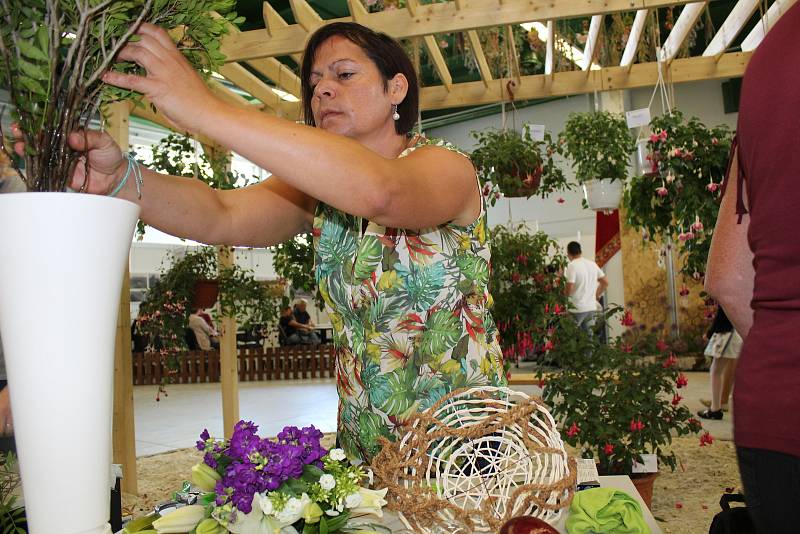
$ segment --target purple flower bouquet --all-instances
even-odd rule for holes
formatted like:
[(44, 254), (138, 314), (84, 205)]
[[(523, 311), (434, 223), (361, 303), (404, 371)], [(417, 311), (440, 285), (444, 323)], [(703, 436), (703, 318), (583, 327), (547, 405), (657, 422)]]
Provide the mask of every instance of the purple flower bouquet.
[(313, 534), (389, 531), (377, 525), (350, 525), (351, 519), (371, 514), (381, 517), (387, 490), (370, 490), (360, 485), (368, 475), (362, 467), (350, 465), (341, 449), (326, 450), (319, 441), (324, 434), (312, 426), (303, 428), (285, 427), (275, 440), (258, 437), (258, 427), (251, 422), (239, 421), (229, 441), (216, 441), (204, 429), (196, 448), (205, 454), (203, 461), (192, 468), (191, 479), (193, 486), (202, 492), (196, 504), (181, 508), (155, 521), (152, 526), (159, 534), (170, 532), (191, 532), (197, 534), (223, 534), (227, 532), (246, 534)]

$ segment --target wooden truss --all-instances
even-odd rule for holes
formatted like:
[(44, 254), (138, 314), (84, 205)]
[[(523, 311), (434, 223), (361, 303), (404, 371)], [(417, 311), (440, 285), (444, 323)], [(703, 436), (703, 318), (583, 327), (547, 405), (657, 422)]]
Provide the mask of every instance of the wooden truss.
[[(546, 28), (546, 54), (544, 74), (521, 76), (517, 51), (511, 50), (511, 75), (516, 83), (515, 99), (531, 99), (650, 86), (657, 82), (659, 67), (657, 62), (639, 63), (635, 61), (649, 11), (670, 6), (683, 6), (661, 49), (661, 67), (665, 76), (675, 83), (742, 76), (754, 50), (775, 23), (797, 0), (775, 0), (742, 42), (741, 51), (726, 52), (764, 0), (737, 0), (702, 56), (678, 58), (678, 53), (709, 3), (665, 0), (458, 0), (421, 5), (419, 0), (405, 0), (406, 8), (369, 14), (361, 0), (347, 0), (351, 16), (324, 21), (306, 0), (289, 0), (296, 23), (288, 24), (267, 1), (262, 4), (265, 29), (242, 31), (232, 27), (220, 46), (228, 61), (219, 74), (258, 101), (253, 103), (220, 84), (214, 84), (213, 89), (219, 96), (232, 103), (295, 120), (300, 118), (300, 80), (297, 73), (276, 58), (287, 55), (298, 62), (308, 36), (324, 23), (336, 21), (355, 21), (399, 39), (419, 37), (442, 84), (421, 88), (420, 104), (421, 110), (442, 109), (496, 103), (508, 98), (504, 89), (508, 80), (493, 78), (481, 45), (478, 29), (505, 26), (506, 35), (511, 35), (513, 25), (535, 22)], [(554, 41), (554, 20), (592, 17), (578, 70), (556, 72), (554, 59), (563, 52)], [(620, 63), (616, 65), (599, 65), (596, 60), (598, 36), (605, 15), (632, 11), (636, 13)], [(473, 54), (481, 80), (476, 82), (455, 83), (434, 34), (463, 32)], [(166, 125), (162, 118), (146, 108), (134, 108), (132, 113)]]

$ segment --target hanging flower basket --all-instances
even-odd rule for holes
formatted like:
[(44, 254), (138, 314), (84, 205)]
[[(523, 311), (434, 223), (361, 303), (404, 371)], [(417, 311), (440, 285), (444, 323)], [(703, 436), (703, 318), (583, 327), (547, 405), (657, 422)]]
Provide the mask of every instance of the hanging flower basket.
[(208, 308), (213, 307), (217, 300), (219, 289), (219, 284), (217, 280), (198, 280), (195, 284), (195, 288), (193, 300), (193, 308)]
[(591, 180), (583, 184), (585, 198), (588, 204), (589, 208), (595, 211), (612, 211), (618, 208), (621, 202), (623, 191), (623, 182), (620, 180), (602, 179), (600, 180)]

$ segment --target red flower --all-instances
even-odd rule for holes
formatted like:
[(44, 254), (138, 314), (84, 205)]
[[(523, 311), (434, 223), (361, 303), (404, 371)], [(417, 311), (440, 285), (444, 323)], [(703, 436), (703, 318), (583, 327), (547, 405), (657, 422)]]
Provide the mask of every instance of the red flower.
[(555, 304), (554, 308), (554, 312), (556, 315), (560, 315), (564, 310), (559, 304)]
[(554, 348), (554, 344), (552, 340), (548, 340), (542, 347), (543, 352), (544, 351), (548, 351), (553, 349)]
[(710, 445), (713, 444), (714, 439), (713, 438), (707, 430), (700, 438), (700, 446)]
[(656, 349), (660, 352), (664, 352), (668, 350), (669, 346), (665, 341), (660, 339), (656, 344)]
[(720, 186), (721, 185), (712, 181), (708, 184), (707, 184), (706, 188), (709, 192), (714, 193), (719, 189)]
[(526, 266), (527, 266), (528, 257), (524, 254), (521, 254), (516, 257), (517, 262), (518, 262)]
[(628, 353), (632, 353), (632, 345), (628, 344), (625, 344), (620, 347), (623, 352)]
[(689, 295), (690, 292), (687, 286), (683, 285), (680, 290), (679, 293), (679, 295), (683, 297)]
[(675, 503), (675, 508), (678, 509), (682, 509), (683, 506), (682, 503), (678, 502)]
[(642, 423), (640, 419), (635, 420), (633, 418), (630, 423), (630, 428), (631, 432), (638, 431), (642, 430), (644, 428), (644, 424)]
[(512, 282), (516, 284), (517, 282), (518, 284), (521, 278), (520, 274), (515, 272), (515, 273), (512, 274)]
[(719, 141), (718, 140), (716, 137), (712, 137), (711, 142), (712, 145), (717, 145)]
[(676, 386), (677, 388), (681, 388), (687, 385), (688, 383), (687, 377), (682, 373), (680, 373), (676, 381)]
[(546, 383), (545, 379), (544, 378), (540, 378), (538, 382), (538, 386), (541, 388), (544, 388)]
[(560, 196), (557, 200), (557, 203), (561, 204), (565, 203), (565, 199), (561, 197)]
[(673, 366), (677, 364), (677, 359), (673, 353), (670, 353), (669, 357), (664, 361), (662, 365), (664, 368), (668, 368)]
[(579, 433), (580, 429), (575, 422), (570, 427), (567, 431), (567, 435), (570, 437), (574, 437), (575, 436)]
[(677, 406), (680, 402), (682, 399), (682, 398), (678, 393), (674, 394), (673, 398), (671, 402), (673, 406)]
[(606, 444), (603, 449), (604, 454), (607, 456), (613, 454), (614, 450), (614, 445), (610, 444)]
[(665, 197), (668, 195), (668, 191), (666, 187), (662, 186), (657, 188), (656, 187), (656, 192), (659, 197)]
[(635, 325), (635, 321), (633, 320), (632, 313), (630, 310), (626, 310), (626, 311), (621, 321), (621, 325), (628, 327)]

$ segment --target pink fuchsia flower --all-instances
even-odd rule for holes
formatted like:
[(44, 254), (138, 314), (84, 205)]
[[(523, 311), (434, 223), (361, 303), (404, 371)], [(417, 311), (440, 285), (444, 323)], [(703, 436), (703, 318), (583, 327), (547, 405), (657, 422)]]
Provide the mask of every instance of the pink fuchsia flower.
[(546, 384), (546, 382), (544, 378), (540, 378), (538, 382), (538, 387), (540, 388), (544, 388)]
[(521, 280), (521, 277), (519, 273), (513, 273), (511, 279), (512, 277), (512, 282), (516, 284), (517, 283)]
[(699, 232), (703, 230), (705, 228), (704, 227), (703, 223), (699, 220), (699, 216), (696, 216), (695, 221), (691, 226), (691, 230), (695, 232)]
[(683, 152), (683, 159), (689, 161), (694, 160), (694, 153), (691, 151), (685, 151), (687, 152)]
[(669, 349), (669, 346), (663, 339), (659, 339), (656, 344), (656, 349), (660, 352), (664, 352)]
[(678, 509), (682, 509), (683, 506), (682, 503), (678, 502), (675, 503), (675, 508)]
[(668, 368), (673, 366), (677, 364), (678, 361), (676, 357), (673, 353), (671, 353), (668, 358), (664, 361), (662, 365), (664, 368)]
[(517, 262), (518, 262), (526, 266), (527, 266), (527, 261), (528, 259), (527, 255), (523, 254), (521, 254), (516, 257)]
[(707, 184), (706, 188), (709, 192), (714, 193), (719, 189), (720, 186), (721, 185), (712, 181), (708, 184)]
[(580, 429), (575, 422), (570, 427), (567, 431), (567, 435), (570, 437), (574, 437), (575, 436), (579, 433)]
[(665, 178), (666, 183), (673, 183), (675, 180), (675, 175), (673, 171), (671, 170), (669, 170)]
[(662, 186), (657, 188), (656, 189), (656, 194), (660, 197), (665, 197), (668, 195), (668, 191), (666, 187)]
[(446, 39), (443, 39), (438, 42), (440, 48), (444, 49), (448, 48), (449, 44)]
[(640, 419), (632, 419), (630, 423), (630, 430), (631, 432), (640, 431), (644, 428), (644, 424), (642, 423)]
[(559, 315), (560, 315), (566, 310), (560, 306), (560, 305), (556, 303), (554, 307), (554, 314)]
[(608, 444), (608, 443), (604, 446), (603, 451), (606, 456), (613, 454), (614, 450), (614, 445), (612, 444)]
[(674, 148), (669, 154), (670, 157), (682, 157), (683, 153), (681, 149), (679, 148)]
[(680, 373), (676, 381), (676, 387), (679, 389), (686, 386), (688, 384), (688, 380), (686, 376), (682, 373)]
[(565, 199), (561, 197), (560, 196), (557, 200), (557, 203), (561, 204), (565, 203)]
[(621, 321), (621, 325), (624, 326), (628, 327), (633, 326), (637, 323), (633, 320), (632, 312), (630, 310), (626, 310), (624, 315)]
[(712, 145), (717, 145), (719, 142), (717, 138), (716, 137), (712, 137), (711, 142)]
[(552, 340), (548, 340), (542, 347), (543, 352), (544, 351), (548, 351), (553, 349), (554, 347), (554, 343)]
[(625, 344), (620, 347), (620, 348), (623, 352), (628, 353), (632, 353), (632, 346), (629, 344)]
[(713, 438), (707, 430), (700, 438), (700, 447), (713, 444), (714, 439)]
[(687, 286), (683, 285), (680, 290), (679, 293), (680, 296), (684, 297), (689, 295), (690, 291)]
[(683, 397), (676, 393), (674, 395), (672, 400), (671, 403), (673, 406), (677, 406), (679, 404)]
[(695, 238), (695, 234), (691, 231), (688, 232), (679, 234), (678, 239), (683, 242), (691, 240)]

